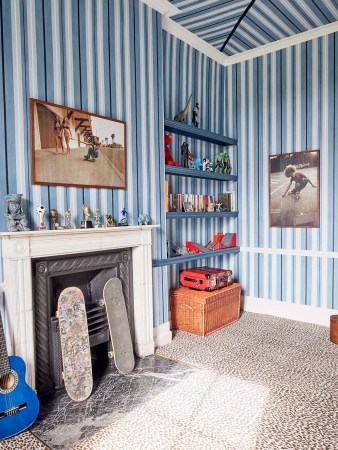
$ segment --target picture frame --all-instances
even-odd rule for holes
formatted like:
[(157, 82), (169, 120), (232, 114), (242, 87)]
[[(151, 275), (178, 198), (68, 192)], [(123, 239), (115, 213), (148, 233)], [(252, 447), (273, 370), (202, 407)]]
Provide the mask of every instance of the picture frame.
[(269, 219), (270, 227), (287, 228), (320, 228), (320, 150), (309, 150), (307, 151), (269, 155)]
[(31, 152), (32, 184), (56, 186), (67, 186), (89, 188), (102, 188), (123, 189), (127, 188), (126, 158), (127, 154), (126, 135), (126, 123), (122, 121), (60, 105), (31, 98), (30, 103), (31, 133)]

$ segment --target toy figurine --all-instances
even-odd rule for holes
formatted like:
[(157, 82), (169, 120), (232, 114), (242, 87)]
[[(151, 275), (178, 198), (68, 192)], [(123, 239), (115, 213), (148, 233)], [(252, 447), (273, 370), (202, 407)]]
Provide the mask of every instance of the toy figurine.
[(173, 160), (169, 147), (170, 142), (171, 144), (172, 139), (171, 135), (167, 134), (166, 133), (164, 137), (165, 149), (165, 163), (166, 165), (179, 166), (179, 163), (177, 163)]
[(3, 196), (7, 204), (7, 210), (5, 214), (7, 221), (7, 228), (9, 232), (22, 231), (29, 231), (28, 222), (22, 208), (21, 201), (23, 194), (9, 194)]
[(203, 171), (213, 171), (212, 164), (209, 159), (204, 158), (203, 161)]
[(115, 227), (115, 225), (112, 215), (106, 215), (105, 218), (106, 216), (107, 223), (107, 227)]
[(196, 157), (195, 162), (195, 169), (197, 170), (201, 170), (202, 168), (202, 161), (200, 157)]
[(151, 218), (146, 214), (140, 214), (138, 218), (138, 225), (150, 225), (151, 223)]
[(228, 154), (223, 152), (220, 152), (215, 155), (215, 172), (230, 174), (231, 172), (231, 168), (230, 159)]
[(187, 103), (186, 107), (181, 111), (179, 113), (175, 115), (174, 120), (180, 122), (185, 122), (186, 116), (187, 116), (191, 101), (192, 98), (192, 94), (191, 94)]
[(128, 213), (125, 208), (126, 207), (124, 207), (121, 212), (122, 217), (118, 225), (121, 226), (128, 226), (128, 224), (127, 217)]
[(216, 207), (216, 211), (218, 212), (222, 212), (223, 210), (223, 204), (221, 203), (217, 203)]
[(192, 118), (192, 124), (196, 127), (200, 126), (199, 125), (199, 115), (200, 111), (199, 107), (199, 103), (196, 103), (194, 109), (193, 107)]
[(187, 142), (183, 142), (182, 146), (181, 147), (181, 166), (187, 168), (189, 167), (189, 146)]

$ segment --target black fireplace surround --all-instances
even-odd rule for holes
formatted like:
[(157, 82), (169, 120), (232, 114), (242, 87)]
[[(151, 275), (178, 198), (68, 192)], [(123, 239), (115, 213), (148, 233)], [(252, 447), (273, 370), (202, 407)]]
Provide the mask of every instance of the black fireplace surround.
[(117, 277), (121, 280), (125, 299), (132, 337), (134, 337), (134, 320), (132, 296), (132, 278), (131, 249), (124, 249), (115, 251), (85, 254), (73, 257), (65, 256), (33, 260), (34, 305), (36, 368), (36, 386), (39, 397), (49, 396), (64, 388), (62, 377), (62, 364), (58, 320), (56, 316), (58, 297), (62, 290), (70, 286), (77, 286), (83, 292), (85, 300), (94, 377), (100, 375), (112, 365), (108, 357), (108, 353), (111, 349), (108, 326), (105, 310), (100, 304), (105, 283), (112, 277)]

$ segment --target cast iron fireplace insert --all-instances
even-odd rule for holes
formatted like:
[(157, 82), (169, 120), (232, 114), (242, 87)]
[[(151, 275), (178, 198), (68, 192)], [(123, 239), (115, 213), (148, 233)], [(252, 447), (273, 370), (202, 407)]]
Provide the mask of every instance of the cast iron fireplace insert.
[(98, 302), (102, 297), (104, 284), (112, 277), (117, 277), (121, 280), (133, 341), (134, 339), (134, 325), (132, 294), (132, 278), (131, 249), (123, 249), (114, 251), (84, 254), (76, 256), (64, 256), (40, 259), (33, 262), (35, 338), (36, 364), (36, 384), (37, 392), (40, 398), (52, 395), (65, 388), (62, 378), (62, 364), (58, 321), (56, 315), (58, 297), (62, 290), (70, 286), (76, 286), (82, 290), (85, 299), (94, 378), (101, 376), (109, 370), (113, 363), (108, 356), (111, 346), (105, 310)]

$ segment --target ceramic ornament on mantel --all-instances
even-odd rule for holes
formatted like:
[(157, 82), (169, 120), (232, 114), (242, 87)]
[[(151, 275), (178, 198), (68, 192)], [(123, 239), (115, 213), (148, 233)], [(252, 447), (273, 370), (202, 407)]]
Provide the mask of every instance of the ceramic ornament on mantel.
[(22, 198), (23, 194), (8, 194), (3, 196), (6, 202), (6, 211), (5, 216), (7, 220), (7, 228), (9, 232), (24, 231), (30, 231), (30, 228), (28, 226), (28, 222), (22, 208)]

